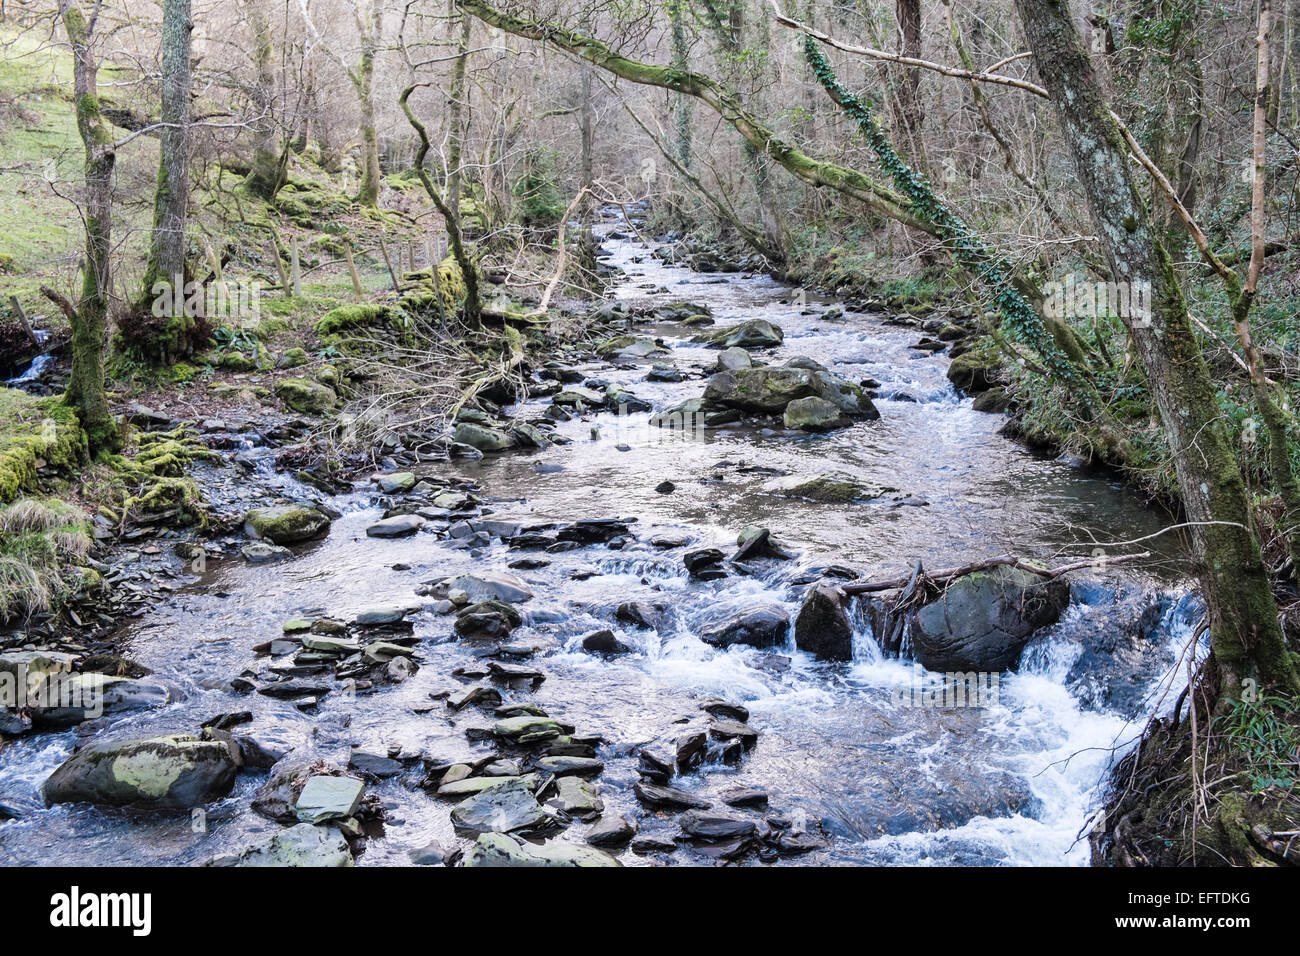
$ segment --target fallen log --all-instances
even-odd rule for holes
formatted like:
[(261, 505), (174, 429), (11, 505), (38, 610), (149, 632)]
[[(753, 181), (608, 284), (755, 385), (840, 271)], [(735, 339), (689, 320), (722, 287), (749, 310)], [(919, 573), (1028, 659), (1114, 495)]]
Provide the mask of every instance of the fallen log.
[[(941, 586), (958, 577), (978, 571), (1001, 566), (1012, 566), (1042, 576), (1047, 581), (1071, 572), (1088, 568), (1103, 567), (1149, 558), (1150, 551), (1109, 557), (1096, 557), (1052, 568), (1046, 568), (1017, 556), (1005, 555), (970, 563), (965, 565), (924, 573), (929, 582)], [(894, 590), (908, 586), (915, 578), (917, 573), (915, 569), (905, 575), (884, 580), (851, 582), (840, 587), (846, 595), (852, 595)]]

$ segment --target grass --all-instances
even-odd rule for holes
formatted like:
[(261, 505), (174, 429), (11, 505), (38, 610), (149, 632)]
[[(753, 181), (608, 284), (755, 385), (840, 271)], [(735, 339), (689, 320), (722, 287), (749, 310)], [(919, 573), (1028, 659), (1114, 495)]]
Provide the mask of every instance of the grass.
[[(37, 31), (21, 32), (11, 25), (0, 25), (0, 235), (4, 236), (5, 259), (0, 270), (13, 276), (6, 279), (6, 294), (15, 294), (34, 316), (47, 308), (38, 291), (42, 283), (68, 289), (74, 279), (79, 260), (82, 231), (78, 211), (71, 200), (82, 178), (83, 149), (77, 131), (72, 100), (72, 62), (67, 50), (50, 45)], [(151, 215), (149, 208), (130, 209), (120, 204), (115, 221), (115, 241), (124, 244), (120, 253), (136, 261), (147, 239)], [(119, 153), (118, 181), (152, 180), (157, 161), (157, 144), (150, 137), (140, 137)], [(101, 69), (101, 88), (111, 97), (111, 69)]]
[(52, 499), (23, 498), (0, 510), (0, 621), (6, 622), (55, 609), (93, 579), (93, 574), (82, 567), (92, 543), (88, 520), (82, 512), (67, 503)]

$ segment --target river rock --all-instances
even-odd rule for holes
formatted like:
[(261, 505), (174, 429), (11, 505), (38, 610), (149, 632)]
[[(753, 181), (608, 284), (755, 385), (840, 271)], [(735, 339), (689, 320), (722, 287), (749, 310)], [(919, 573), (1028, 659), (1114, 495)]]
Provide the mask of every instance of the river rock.
[(451, 819), (456, 828), (481, 833), (504, 833), (537, 825), (546, 819), (546, 813), (534, 797), (526, 782), (519, 778), (506, 778), (461, 802), (452, 810)]
[(89, 744), (66, 761), (44, 782), (42, 792), (47, 804), (84, 802), (101, 805), (188, 809), (204, 805), (227, 795), (233, 786), (238, 767), (238, 758), (234, 748), (224, 741), (200, 739), (191, 735), (174, 735), (148, 739), (116, 740)]
[(641, 802), (654, 809), (676, 810), (701, 809), (706, 808), (710, 805), (709, 801), (686, 791), (675, 788), (642, 782), (633, 784), (634, 793)]
[(840, 589), (830, 584), (819, 584), (809, 590), (796, 618), (794, 629), (796, 647), (825, 660), (850, 661), (853, 655), (853, 629), (845, 608), (846, 597)]
[(767, 320), (759, 318), (745, 321), (735, 326), (722, 329), (706, 338), (706, 342), (711, 345), (724, 348), (740, 347), (748, 349), (780, 346), (784, 340), (783, 330), (775, 324)]
[(781, 605), (774, 603), (764, 603), (727, 613), (701, 626), (696, 633), (700, 640), (718, 647), (728, 647), (736, 643), (761, 648), (784, 644), (790, 621), (787, 613)]
[(830, 402), (815, 395), (791, 401), (785, 408), (783, 422), (786, 428), (816, 432), (827, 431), (842, 427), (848, 423), (840, 409)]
[(812, 476), (789, 476), (772, 480), (763, 486), (765, 491), (785, 497), (801, 498), (822, 503), (841, 504), (876, 498), (885, 493), (886, 489), (876, 486), (845, 472), (832, 471)]
[(752, 358), (746, 349), (738, 347), (733, 347), (722, 350), (717, 359), (716, 366), (716, 371), (738, 371), (751, 368), (753, 364)]
[(330, 524), (330, 518), (316, 508), (297, 505), (287, 505), (250, 510), (245, 517), (245, 532), (252, 536), (268, 540), (277, 545), (284, 545), (313, 539), (327, 534)]
[(425, 525), (425, 519), (418, 515), (400, 515), (381, 520), (366, 527), (366, 534), (370, 537), (391, 538), (408, 536), (417, 532)]
[(1018, 568), (1003, 566), (967, 574), (950, 582), (941, 597), (913, 613), (910, 619), (915, 658), (929, 670), (941, 672), (996, 672), (1016, 668), (1022, 649), (1036, 629), (1056, 622), (1069, 602), (1069, 585), (1061, 579), (1048, 579)]
[(355, 618), (355, 623), (360, 626), (372, 627), (396, 624), (403, 621), (410, 610), (407, 606), (391, 604), (389, 605), (377, 605), (360, 611)]
[(31, 710), (33, 719), (38, 725), (61, 728), (104, 716), (113, 717), (126, 713), (165, 706), (173, 699), (169, 688), (156, 682), (90, 673), (79, 673), (52, 678), (44, 686), (44, 705)]
[(482, 834), (466, 854), (463, 865), (467, 867), (616, 867), (621, 865), (614, 857), (600, 850), (562, 840), (553, 840), (540, 846), (521, 844), (502, 834)]
[(604, 768), (603, 762), (596, 758), (561, 755), (544, 757), (537, 760), (535, 765), (538, 770), (556, 775), (557, 777), (570, 775), (593, 776), (602, 772)]
[(241, 549), (241, 553), (247, 562), (251, 564), (260, 564), (291, 557), (293, 552), (287, 548), (262, 541), (255, 541), (244, 545)]
[(501, 601), (507, 603), (523, 603), (532, 599), (533, 593), (522, 579), (506, 572), (478, 572), (445, 579), (429, 590), (433, 597), (445, 597), (456, 591), (463, 591), (469, 602)]
[(691, 809), (681, 815), (680, 824), (683, 832), (691, 838), (714, 841), (734, 839), (753, 836), (757, 830), (757, 824), (754, 819), (718, 810), (702, 809)]
[(591, 653), (612, 654), (623, 654), (630, 653), (633, 649), (617, 639), (612, 631), (608, 629), (603, 629), (591, 633), (583, 637), (581, 642), (583, 649)]
[(585, 834), (585, 840), (589, 845), (601, 847), (616, 847), (626, 845), (636, 834), (638, 829), (636, 824), (621, 815), (615, 814), (606, 814)]
[(403, 493), (408, 491), (415, 487), (417, 480), (415, 475), (410, 472), (395, 472), (382, 475), (377, 479), (378, 486), (381, 491), (388, 494)]
[(497, 452), (507, 450), (515, 445), (514, 439), (503, 431), (493, 428), (468, 422), (462, 422), (456, 426), (453, 436), (454, 442), (485, 452)]
[(238, 867), (311, 867), (328, 868), (349, 867), (353, 865), (353, 856), (347, 840), (337, 828), (316, 826), (306, 823), (300, 823), (277, 833), (266, 842), (245, 851), (231, 864)]
[(604, 803), (596, 786), (577, 776), (562, 776), (555, 781), (555, 794), (547, 801), (548, 805), (573, 817), (584, 819), (595, 817), (603, 811)]
[(364, 794), (365, 784), (357, 779), (341, 776), (317, 775), (309, 778), (296, 801), (295, 812), (300, 821), (312, 824), (351, 817), (356, 811)]

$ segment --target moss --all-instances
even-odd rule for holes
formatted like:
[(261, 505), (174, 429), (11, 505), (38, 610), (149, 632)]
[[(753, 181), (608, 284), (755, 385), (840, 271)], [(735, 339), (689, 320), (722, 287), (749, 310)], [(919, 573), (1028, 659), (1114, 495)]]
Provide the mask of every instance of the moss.
[(335, 336), (349, 330), (391, 321), (395, 310), (389, 306), (374, 304), (357, 304), (343, 306), (330, 310), (317, 321), (315, 328), (317, 335), (322, 337)]
[(43, 465), (71, 474), (89, 458), (87, 439), (79, 425), (75, 412), (56, 399), (37, 399), (14, 389), (0, 388), (0, 503), (12, 501), (22, 490), (35, 488), (38, 468)]

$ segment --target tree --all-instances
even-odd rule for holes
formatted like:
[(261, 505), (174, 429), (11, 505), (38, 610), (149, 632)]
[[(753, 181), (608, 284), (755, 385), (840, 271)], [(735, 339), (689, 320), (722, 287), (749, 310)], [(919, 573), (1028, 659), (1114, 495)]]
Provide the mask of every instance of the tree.
[(282, 146), (280, 129), (275, 117), (276, 81), (274, 69), (274, 46), (272, 29), (263, 0), (242, 0), (245, 15), (253, 34), (252, 58), (256, 74), (252, 92), (252, 102), (258, 113), (255, 122), (256, 137), (251, 168), (244, 185), (251, 194), (268, 202), (273, 201), (286, 180), (288, 150)]
[[(164, 0), (162, 34), (161, 128), (159, 134), (159, 164), (151, 239), (143, 283), (142, 302), (150, 303), (155, 285), (161, 282), (171, 283), (183, 288), (188, 278), (186, 262), (188, 243), (186, 227), (189, 196), (191, 48), (190, 38), (193, 27), (190, 0)], [(160, 361), (189, 356), (196, 346), (194, 318), (181, 309), (181, 314), (167, 316), (167, 325), (158, 331), (154, 342), (140, 343), (150, 358)]]
[(1131, 315), (1123, 317), (1143, 368), (1173, 453), (1179, 486), (1192, 531), (1194, 558), (1209, 609), (1212, 646), (1220, 675), (1220, 689), (1225, 698), (1239, 698), (1247, 679), (1291, 695), (1300, 693), (1300, 682), (1286, 649), (1259, 544), (1254, 533), (1246, 487), (1219, 414), (1214, 385), (1194, 335), (1182, 289), (1172, 261), (1133, 178), (1126, 141), (1112, 113), (1065, 0), (1016, 0), (1016, 6), (1037, 70), (1049, 94), (1101, 245), (1116, 281), (1132, 284), (1150, 282), (1153, 313), (1149, 323)]
[(112, 217), (112, 184), (118, 145), (102, 112), (98, 91), (99, 61), (94, 47), (95, 31), (103, 0), (97, 0), (88, 18), (76, 0), (58, 0), (58, 15), (74, 57), (74, 100), (78, 132), (83, 145), (85, 190), (82, 205), (84, 229), (84, 257), (82, 263), (82, 284), (78, 302), (72, 303), (48, 288), (42, 290), (66, 314), (72, 329), (72, 362), (65, 402), (76, 409), (92, 450), (115, 449), (121, 440), (109, 407), (105, 385), (104, 351), (111, 279)]

